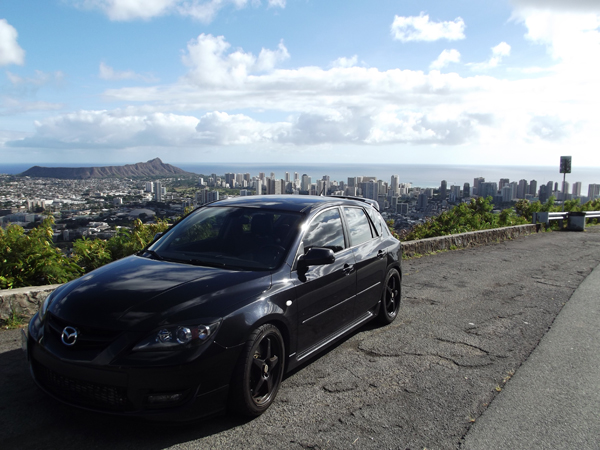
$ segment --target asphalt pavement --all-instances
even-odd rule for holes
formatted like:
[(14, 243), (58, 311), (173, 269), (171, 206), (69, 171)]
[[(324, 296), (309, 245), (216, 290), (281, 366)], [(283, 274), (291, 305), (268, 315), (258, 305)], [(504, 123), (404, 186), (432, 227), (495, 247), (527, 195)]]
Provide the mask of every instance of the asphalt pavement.
[(403, 262), (402, 305), (397, 320), (387, 327), (368, 324), (326, 352), (286, 376), (274, 404), (265, 414), (251, 421), (228, 416), (177, 426), (95, 414), (63, 405), (39, 391), (32, 380), (20, 345), (19, 330), (0, 331), (0, 450), (59, 449), (63, 450), (194, 449), (396, 449), (401, 450), (542, 448), (547, 449), (599, 449), (600, 435), (598, 415), (600, 379), (598, 334), (600, 278), (600, 225), (581, 232), (541, 233), (487, 246), (446, 252)]
[(467, 450), (564, 449), (600, 449), (600, 266), (597, 266), (575, 291), (537, 347), (519, 369), (511, 380), (469, 431), (462, 447)]

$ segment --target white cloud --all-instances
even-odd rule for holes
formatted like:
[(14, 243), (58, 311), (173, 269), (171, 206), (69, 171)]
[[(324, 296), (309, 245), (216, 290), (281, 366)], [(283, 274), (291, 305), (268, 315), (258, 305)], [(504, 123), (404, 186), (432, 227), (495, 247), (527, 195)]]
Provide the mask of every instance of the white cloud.
[(405, 17), (396, 15), (391, 27), (393, 38), (402, 42), (417, 41), (436, 41), (441, 39), (454, 40), (459, 40), (465, 38), (464, 30), (465, 24), (462, 18), (458, 17), (454, 21), (436, 22), (430, 22), (429, 15), (422, 12), (419, 16), (411, 16)]
[(566, 12), (570, 11), (573, 12), (593, 12), (600, 13), (600, 3), (596, 0), (567, 0), (569, 1), (561, 0), (511, 0), (511, 3), (518, 9), (527, 9), (550, 10)]
[[(101, 10), (110, 20), (116, 21), (147, 20), (157, 17), (170, 14), (177, 14), (190, 17), (209, 24), (224, 7), (231, 6), (237, 9), (242, 9), (250, 3), (255, 5), (261, 2), (245, 0), (69, 0), (78, 8)], [(285, 0), (268, 0), (268, 7), (274, 7), (285, 8), (286, 4)]]
[[(524, 155), (530, 143), (541, 142), (559, 152), (558, 143), (596, 142), (600, 137), (594, 119), (600, 96), (595, 79), (566, 82), (562, 72), (548, 71), (539, 73), (535, 78), (502, 80), (487, 75), (467, 76), (437, 71), (389, 70), (356, 66), (358, 56), (337, 59), (328, 69), (311, 66), (281, 69), (278, 65), (291, 56), (282, 42), (273, 49), (264, 49), (257, 55), (233, 47), (222, 36), (202, 35), (190, 42), (183, 58), (189, 72), (171, 85), (138, 86), (104, 91), (105, 100), (127, 103), (127, 108), (110, 111), (80, 111), (37, 121), (33, 135), (5, 144), (14, 147), (47, 148), (151, 148), (159, 146), (176, 150), (205, 151), (226, 146), (237, 146), (249, 151), (280, 151), (282, 155), (313, 151), (312, 156), (325, 157), (317, 149), (353, 146), (361, 157), (377, 148), (406, 149), (402, 146), (428, 145), (434, 148), (457, 146), (485, 149), (481, 154), (516, 151)], [(500, 59), (511, 54), (508, 44), (502, 43), (491, 49), (492, 57)], [(460, 60), (460, 55), (449, 50), (438, 62)]]
[(285, 8), (286, 4), (286, 0), (268, 0), (268, 6), (270, 7), (274, 7)]
[(106, 80), (140, 80), (149, 82), (158, 81), (155, 77), (148, 75), (142, 75), (130, 70), (124, 71), (116, 71), (110, 66), (101, 61), (99, 68), (99, 78)]
[(0, 66), (11, 65), (9, 64), (24, 65), (25, 51), (18, 45), (17, 40), (18, 34), (15, 28), (8, 23), (5, 19), (0, 19)]
[(277, 50), (262, 49), (258, 57), (239, 49), (230, 53), (225, 53), (230, 49), (230, 44), (226, 42), (223, 36), (215, 37), (209, 34), (202, 34), (196, 39), (187, 44), (188, 52), (183, 58), (183, 62), (192, 69), (187, 78), (192, 82), (199, 85), (234, 86), (244, 82), (251, 73), (272, 71), (278, 63), (289, 58), (289, 54), (283, 42), (279, 43)]
[(35, 135), (23, 139), (8, 142), (6, 146), (15, 147), (61, 148), (123, 148), (145, 146), (169, 146), (192, 145), (197, 134), (195, 130), (198, 120), (194, 117), (171, 114), (157, 113), (136, 116), (128, 114), (120, 110), (113, 111), (79, 111), (50, 118), (35, 122)]
[(0, 116), (15, 116), (19, 114), (44, 111), (44, 112), (51, 111), (55, 111), (64, 108), (64, 104), (46, 102), (42, 101), (24, 101), (23, 99), (6, 96), (0, 97)]
[(561, 141), (571, 136), (576, 127), (577, 126), (568, 120), (564, 120), (557, 116), (548, 116), (544, 115), (542, 116), (538, 116), (532, 117), (529, 123), (529, 131), (531, 135), (546, 141)]
[(460, 62), (460, 57), (461, 57), (460, 53), (456, 49), (452, 49), (448, 50), (446, 49), (442, 51), (442, 52), (435, 61), (430, 64), (430, 69), (434, 69), (438, 70), (447, 66), (451, 63), (456, 63)]
[(469, 63), (468, 65), (474, 70), (485, 70), (497, 67), (501, 62), (503, 58), (510, 55), (511, 47), (506, 42), (502, 42), (491, 49), (492, 51), (492, 56), (486, 61), (482, 63)]
[(63, 82), (65, 77), (64, 72), (58, 71), (51, 73), (47, 73), (37, 70), (35, 72), (35, 76), (26, 78), (17, 75), (11, 72), (7, 71), (6, 72), (7, 77), (13, 86), (19, 87), (27, 85), (35, 87), (38, 87), (52, 83), (60, 86)]
[(352, 67), (357, 65), (358, 59), (357, 55), (352, 56), (351, 58), (341, 57), (337, 59), (331, 63), (330, 67), (343, 68), (347, 68)]

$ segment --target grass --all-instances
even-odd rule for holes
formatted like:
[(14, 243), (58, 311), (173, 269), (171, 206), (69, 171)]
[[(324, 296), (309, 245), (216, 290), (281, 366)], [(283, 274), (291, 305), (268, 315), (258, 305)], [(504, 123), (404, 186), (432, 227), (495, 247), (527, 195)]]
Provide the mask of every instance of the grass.
[(8, 319), (2, 320), (2, 328), (7, 330), (20, 328), (24, 326), (26, 322), (22, 314), (19, 314), (15, 309), (11, 309), (10, 315)]

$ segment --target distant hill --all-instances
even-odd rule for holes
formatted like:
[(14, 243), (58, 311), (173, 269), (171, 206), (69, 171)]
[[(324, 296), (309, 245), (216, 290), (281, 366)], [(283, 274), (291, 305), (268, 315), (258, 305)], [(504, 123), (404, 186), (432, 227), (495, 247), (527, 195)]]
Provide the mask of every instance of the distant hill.
[(75, 179), (106, 178), (130, 178), (160, 176), (185, 175), (191, 175), (191, 173), (174, 166), (162, 162), (158, 157), (147, 162), (143, 163), (130, 164), (122, 166), (88, 167), (75, 168), (63, 167), (45, 167), (35, 166), (18, 175), (42, 178)]

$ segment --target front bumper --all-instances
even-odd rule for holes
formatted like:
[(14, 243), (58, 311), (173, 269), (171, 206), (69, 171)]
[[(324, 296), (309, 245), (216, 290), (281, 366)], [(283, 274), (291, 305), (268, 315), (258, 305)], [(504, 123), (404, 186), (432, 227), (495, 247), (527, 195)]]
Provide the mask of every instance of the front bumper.
[(30, 328), (26, 349), (32, 375), (37, 385), (45, 392), (64, 403), (88, 410), (119, 415), (142, 416), (150, 418), (168, 418), (174, 420), (191, 420), (223, 412), (226, 407), (229, 382), (242, 347), (229, 349), (219, 348), (210, 352), (210, 356), (203, 355), (199, 359), (186, 364), (161, 366), (126, 367), (107, 365), (96, 365), (88, 362), (74, 361), (59, 357), (41, 343), (35, 340)]

